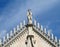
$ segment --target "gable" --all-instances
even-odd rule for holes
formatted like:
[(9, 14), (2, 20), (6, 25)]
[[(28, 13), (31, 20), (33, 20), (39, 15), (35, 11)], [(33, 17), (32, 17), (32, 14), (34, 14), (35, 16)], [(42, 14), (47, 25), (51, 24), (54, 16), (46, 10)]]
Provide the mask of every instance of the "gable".
[[(24, 30), (12, 41), (7, 45), (4, 47), (9, 47), (7, 46), (14, 47), (26, 47), (28, 45), (25, 44), (27, 36), (28, 36), (28, 30), (26, 29)], [(34, 30), (34, 27), (32, 31), (31, 30), (32, 34), (30, 34), (34, 36), (33, 42), (32, 40), (34, 46), (37, 47), (52, 47), (54, 45), (52, 45), (48, 42), (41, 36), (35, 31), (37, 30)], [(28, 43), (29, 43), (29, 42), (28, 41)]]
[[(4, 37), (3, 42), (2, 44), (0, 39), (0, 45), (1, 45), (1, 47), (3, 46), (3, 47), (60, 47), (60, 40), (58, 41), (57, 38), (53, 36), (53, 34), (52, 35), (50, 34), (50, 32), (46, 33), (46, 29), (44, 29), (41, 25), (39, 25), (39, 23), (36, 23), (36, 21), (34, 21), (34, 23), (32, 22), (32, 12), (29, 9), (27, 13), (27, 19), (28, 19), (28, 23), (26, 24), (24, 20), (23, 24), (21, 22), (20, 25), (17, 26), (17, 28), (13, 30), (13, 32), (12, 31), (10, 32), (10, 36), (7, 34), (7, 36), (6, 37)], [(50, 35), (51, 35), (51, 36)], [(52, 36), (52, 37), (51, 37)]]
[[(14, 47), (17, 47), (18, 46), (18, 47), (26, 47), (27, 45), (25, 43), (26, 42), (26, 39), (28, 35), (28, 31), (29, 31), (30, 35), (33, 35), (34, 36), (34, 39), (32, 40), (34, 46), (36, 46), (36, 47), (53, 47), (53, 46), (56, 47), (57, 46), (57, 44), (55, 44), (55, 42), (52, 41), (52, 40), (50, 40), (50, 38), (47, 36), (44, 35), (43, 31), (40, 30), (40, 29), (38, 29), (36, 26), (33, 25), (32, 27), (29, 27), (27, 28), (27, 27), (23, 27), (20, 32), (18, 32), (18, 34), (16, 34), (16, 36), (13, 37), (7, 44), (4, 45), (4, 47), (8, 47), (8, 46), (13, 47), (14, 46)], [(28, 29), (29, 28), (29, 30)], [(30, 30), (30, 31), (29, 30)], [(28, 43), (29, 43), (29, 42)]]

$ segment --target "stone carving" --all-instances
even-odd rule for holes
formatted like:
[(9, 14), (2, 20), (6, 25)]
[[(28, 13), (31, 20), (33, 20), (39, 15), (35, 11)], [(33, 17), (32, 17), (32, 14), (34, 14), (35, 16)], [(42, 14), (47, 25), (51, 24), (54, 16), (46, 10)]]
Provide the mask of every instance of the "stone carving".
[(27, 16), (28, 20), (28, 24), (32, 24), (32, 14), (31, 9), (28, 9)]

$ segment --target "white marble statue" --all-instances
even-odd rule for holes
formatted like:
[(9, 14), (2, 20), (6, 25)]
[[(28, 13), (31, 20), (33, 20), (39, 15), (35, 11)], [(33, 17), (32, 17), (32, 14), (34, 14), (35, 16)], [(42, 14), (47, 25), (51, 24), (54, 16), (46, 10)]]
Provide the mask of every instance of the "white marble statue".
[(32, 24), (32, 14), (31, 9), (28, 9), (27, 16), (28, 20), (28, 24)]

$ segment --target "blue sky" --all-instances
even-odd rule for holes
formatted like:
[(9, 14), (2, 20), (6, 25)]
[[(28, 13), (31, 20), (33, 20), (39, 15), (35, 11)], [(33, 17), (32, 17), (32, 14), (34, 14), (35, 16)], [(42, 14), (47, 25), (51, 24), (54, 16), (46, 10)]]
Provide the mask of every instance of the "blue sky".
[(20, 22), (24, 21), (22, 20), (27, 20), (27, 18), (26, 13), (28, 9), (31, 9), (33, 14), (33, 19), (36, 19), (37, 23), (38, 22), (49, 30), (56, 36), (59, 38), (60, 38), (60, 0), (0, 0), (0, 38), (1, 38), (5, 35), (7, 34), (5, 33), (9, 33), (10, 29), (11, 30), (19, 24), (20, 24)]

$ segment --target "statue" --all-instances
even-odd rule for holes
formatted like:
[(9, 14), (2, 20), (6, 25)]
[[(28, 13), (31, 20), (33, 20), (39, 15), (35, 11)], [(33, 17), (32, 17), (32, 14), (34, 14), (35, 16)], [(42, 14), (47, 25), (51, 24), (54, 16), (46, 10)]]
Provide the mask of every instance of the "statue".
[(28, 24), (32, 24), (32, 14), (31, 9), (28, 9), (27, 16), (28, 20)]

